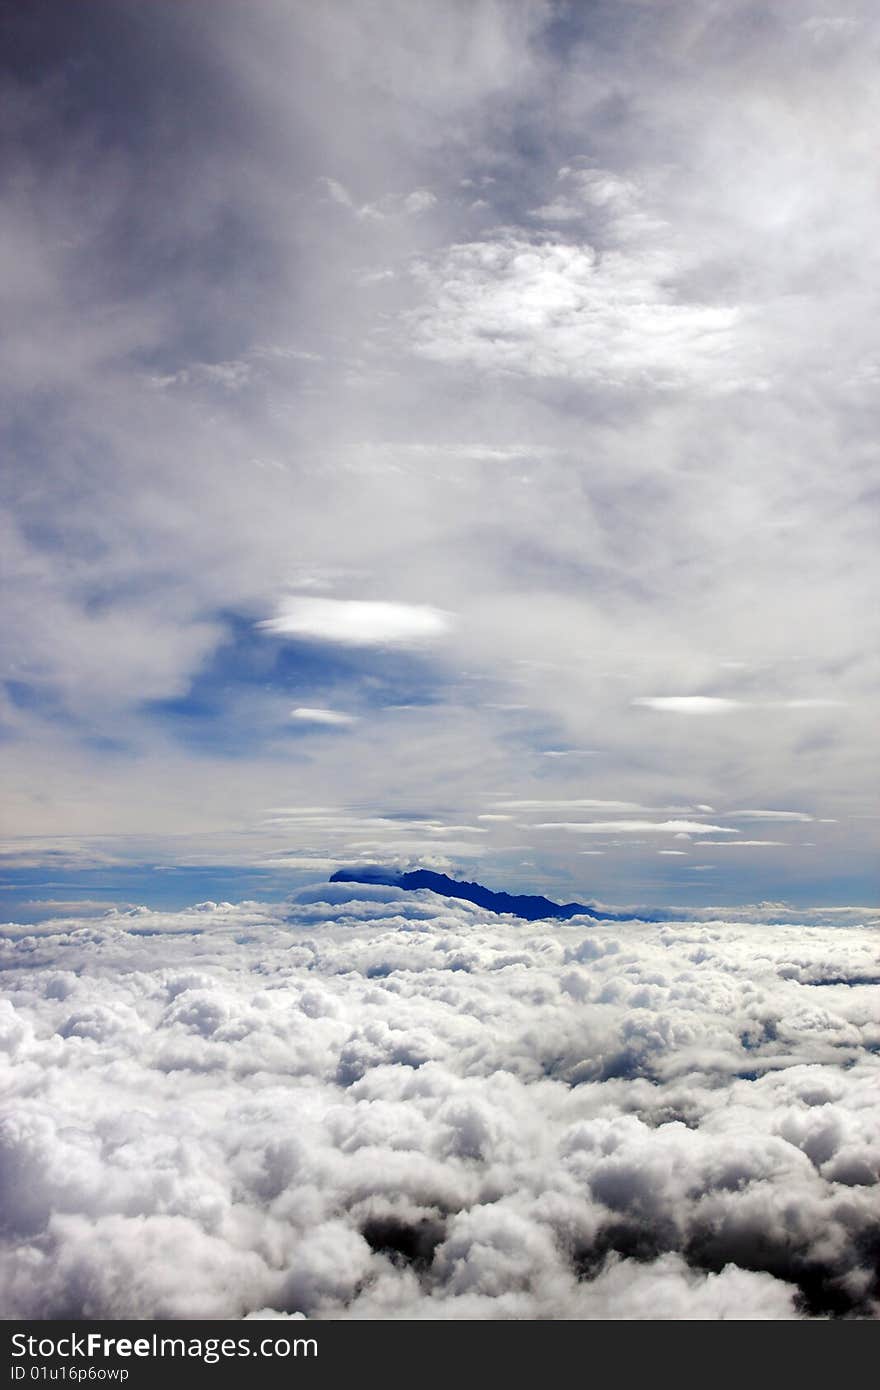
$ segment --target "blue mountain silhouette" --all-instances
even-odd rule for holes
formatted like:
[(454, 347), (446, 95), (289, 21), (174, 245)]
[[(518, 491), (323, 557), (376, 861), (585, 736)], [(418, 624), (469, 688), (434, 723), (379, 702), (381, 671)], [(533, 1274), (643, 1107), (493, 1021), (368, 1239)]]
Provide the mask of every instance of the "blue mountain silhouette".
[(333, 873), (329, 881), (335, 883), (348, 882), (387, 886), (408, 890), (428, 889), (443, 896), (465, 900), (495, 913), (509, 913), (530, 921), (546, 919), (568, 920), (576, 916), (584, 916), (603, 921), (618, 921), (631, 920), (632, 914), (618, 914), (606, 912), (575, 902), (560, 904), (539, 895), (516, 895), (491, 890), (476, 882), (458, 881), (442, 873), (421, 869), (401, 873), (378, 865), (341, 869)]

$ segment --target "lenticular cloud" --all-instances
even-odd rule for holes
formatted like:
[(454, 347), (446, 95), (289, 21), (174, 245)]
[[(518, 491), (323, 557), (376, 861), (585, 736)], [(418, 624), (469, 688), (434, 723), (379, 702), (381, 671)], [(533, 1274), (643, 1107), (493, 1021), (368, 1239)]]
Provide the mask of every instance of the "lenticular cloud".
[(0, 1011), (0, 1052), (8, 1066), (0, 1138), (1, 1301), (8, 1317), (241, 1317), (270, 1311), (313, 1318), (769, 1319), (876, 1315), (880, 1211), (880, 1123), (876, 1103), (880, 1031), (870, 993), (877, 976), (876, 934), (866, 928), (736, 923), (525, 923), (427, 893), (324, 885), (279, 908), (209, 903), (169, 915), (143, 909), (2, 931), (10, 989)]
[(418, 646), (444, 635), (451, 626), (450, 615), (428, 606), (399, 603), (325, 598), (291, 597), (282, 602), (276, 617), (259, 622), (258, 627), (267, 633), (282, 637), (297, 637), (355, 646), (403, 647)]

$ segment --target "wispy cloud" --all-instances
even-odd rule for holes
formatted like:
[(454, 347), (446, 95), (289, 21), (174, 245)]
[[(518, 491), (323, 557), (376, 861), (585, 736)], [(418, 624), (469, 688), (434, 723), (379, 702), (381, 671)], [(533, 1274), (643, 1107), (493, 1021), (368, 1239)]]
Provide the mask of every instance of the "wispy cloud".
[(557, 809), (578, 809), (628, 812), (633, 811), (676, 811), (698, 809), (691, 807), (653, 807), (625, 801), (589, 798), (563, 798), (561, 799), (531, 799), (498, 801), (497, 806), (519, 811)]
[(543, 756), (551, 758), (588, 757), (598, 755), (599, 750), (591, 749), (546, 749), (542, 751)]
[(817, 698), (772, 700), (750, 699), (737, 699), (724, 697), (692, 695), (684, 696), (667, 696), (637, 697), (631, 701), (632, 705), (669, 713), (692, 714), (722, 714), (737, 710), (768, 709), (814, 710), (846, 707), (846, 702), (838, 700)]
[(668, 820), (659, 822), (644, 820), (619, 820), (598, 822), (544, 822), (536, 824), (535, 829), (556, 829), (568, 832), (591, 833), (610, 833), (638, 834), (645, 833), (676, 834), (690, 835), (709, 832), (731, 835), (739, 833), (730, 828), (686, 820)]
[(667, 696), (655, 697), (638, 697), (632, 700), (632, 705), (670, 713), (695, 714), (710, 714), (725, 713), (742, 706), (742, 702), (729, 698), (701, 696)]
[(735, 840), (727, 841), (705, 840), (698, 840), (693, 843), (699, 846), (729, 848), (776, 847), (780, 847), (786, 842), (769, 840)]
[(380, 222), (392, 217), (413, 216), (429, 211), (439, 200), (431, 190), (424, 188), (415, 189), (406, 194), (390, 193), (377, 200), (358, 205), (347, 188), (338, 181), (328, 177), (321, 177), (319, 182), (326, 190), (331, 200), (339, 206), (347, 209), (360, 219)]

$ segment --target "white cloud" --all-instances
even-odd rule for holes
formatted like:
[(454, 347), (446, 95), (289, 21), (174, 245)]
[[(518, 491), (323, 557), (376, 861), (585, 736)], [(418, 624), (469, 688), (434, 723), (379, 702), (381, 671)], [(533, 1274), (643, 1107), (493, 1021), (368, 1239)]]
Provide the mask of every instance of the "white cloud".
[(491, 372), (540, 377), (560, 377), (614, 387), (630, 383), (662, 389), (694, 382), (723, 383), (739, 374), (729, 360), (742, 312), (737, 307), (684, 302), (669, 291), (677, 269), (663, 248), (613, 249), (600, 255), (592, 245), (534, 239), (511, 233), (493, 240), (456, 244), (431, 261), (421, 261), (415, 273), (426, 289), (426, 304), (410, 318), (416, 352), (433, 360)]
[(527, 799), (498, 801), (498, 805), (521, 811), (552, 809), (602, 809), (610, 811), (645, 811), (658, 809), (624, 801), (589, 798), (566, 799)]
[[(639, 230), (644, 234), (650, 225), (637, 211), (641, 198), (640, 191), (633, 182), (609, 170), (576, 168), (565, 166), (558, 171), (557, 180), (563, 186), (551, 202), (531, 210), (529, 216), (547, 222), (566, 222), (581, 221), (589, 214), (599, 212), (614, 218), (617, 233)], [(662, 224), (654, 223), (653, 230), (666, 231)]]
[(599, 750), (591, 749), (550, 749), (542, 750), (542, 755), (546, 757), (555, 758), (582, 757), (595, 756), (598, 754)]
[(774, 847), (781, 847), (785, 842), (766, 840), (745, 840), (717, 841), (707, 840), (705, 841), (694, 841), (695, 845), (700, 845), (716, 847), (757, 847), (761, 846)]
[(639, 697), (632, 700), (633, 705), (671, 713), (683, 713), (706, 714), (725, 713), (740, 707), (742, 702), (732, 699), (717, 697), (695, 696), (666, 696), (664, 697)]
[(841, 700), (816, 698), (775, 700), (755, 699), (745, 700), (722, 697), (690, 696), (670, 696), (666, 697), (639, 697), (632, 700), (630, 704), (665, 712), (705, 714), (724, 713), (735, 710), (760, 709), (784, 709), (813, 710), (845, 707), (847, 702)]
[(261, 622), (257, 625), (266, 632), (279, 636), (295, 636), (354, 646), (418, 646), (445, 635), (452, 626), (451, 615), (429, 606), (364, 600), (341, 600), (326, 598), (292, 597), (281, 601), (276, 617)]
[(536, 824), (535, 829), (561, 829), (567, 831), (590, 833), (600, 833), (617, 832), (629, 834), (646, 832), (653, 833), (688, 835), (709, 832), (727, 834), (738, 834), (733, 829), (687, 820), (669, 820), (658, 822), (643, 820), (619, 820), (598, 822), (553, 822)]
[(728, 813), (728, 818), (753, 821), (780, 822), (784, 821), (791, 822), (808, 822), (813, 821), (814, 817), (806, 813), (787, 810), (765, 809), (746, 809)]
[(322, 177), (319, 181), (326, 189), (332, 200), (339, 205), (352, 209), (354, 208), (354, 201), (346, 188), (336, 180), (328, 177)]
[(458, 901), (386, 888), (317, 883), (284, 905), (203, 903), (180, 912), (124, 911), (0, 930), (8, 997), (0, 1005), (0, 1057), (3, 1073), (0, 1299), (11, 1318), (218, 1318), (281, 1314), (316, 1318), (673, 1319), (877, 1315), (871, 1252), (880, 1171), (873, 932), (829, 912), (786, 926), (755, 920), (540, 924), (493, 917)]
[(403, 200), (403, 207), (407, 213), (416, 214), (429, 210), (437, 204), (437, 197), (430, 190), (418, 189), (405, 196)]
[(357, 716), (327, 708), (296, 707), (291, 712), (291, 718), (304, 722), (327, 725), (340, 726), (350, 725), (358, 722)]

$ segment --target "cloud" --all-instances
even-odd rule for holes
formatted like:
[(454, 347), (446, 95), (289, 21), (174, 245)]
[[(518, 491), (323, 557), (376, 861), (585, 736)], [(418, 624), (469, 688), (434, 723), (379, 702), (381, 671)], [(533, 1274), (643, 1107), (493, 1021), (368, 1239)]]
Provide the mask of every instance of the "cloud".
[(487, 916), (468, 903), (377, 886), (314, 883), (283, 904), (205, 902), (177, 913), (134, 909), (0, 929), (8, 997), (0, 1005), (0, 1050), (7, 1094), (0, 1120), (0, 1297), (11, 1318), (215, 1318), (278, 1314), (323, 1319), (705, 1319), (876, 1316), (878, 1290), (871, 1255), (880, 1177), (873, 930), (831, 911), (788, 926), (768, 924), (769, 908), (751, 920), (541, 924)]
[(494, 239), (457, 244), (430, 261), (419, 262), (415, 274), (425, 291), (426, 304), (409, 316), (415, 352), (432, 360), (491, 373), (579, 380), (612, 387), (633, 384), (657, 390), (698, 382), (724, 381), (738, 372), (729, 362), (741, 313), (737, 307), (683, 302), (668, 290), (677, 272), (673, 261), (660, 249), (631, 250), (620, 248), (600, 255), (594, 246), (507, 234)]
[(782, 708), (797, 709), (806, 709), (841, 708), (846, 707), (847, 702), (842, 700), (821, 698), (797, 698), (777, 702)]
[(344, 726), (351, 725), (357, 722), (357, 717), (347, 713), (326, 708), (297, 707), (291, 711), (291, 718), (304, 722), (335, 726)]
[(814, 817), (806, 813), (787, 810), (761, 809), (746, 809), (728, 813), (728, 818), (752, 821), (781, 822), (813, 822)]
[(620, 820), (597, 822), (557, 822), (537, 823), (535, 829), (561, 829), (567, 831), (590, 833), (601, 833), (616, 832), (628, 834), (639, 833), (655, 833), (688, 835), (708, 832), (726, 834), (738, 834), (729, 828), (685, 820), (669, 820), (658, 822), (643, 820)]
[(591, 798), (570, 798), (566, 799), (531, 799), (498, 801), (498, 805), (521, 811), (552, 809), (604, 809), (610, 811), (645, 811), (661, 809), (677, 809), (649, 807), (630, 802)]
[(323, 184), (332, 200), (341, 206), (349, 208), (353, 208), (354, 204), (350, 194), (346, 188), (336, 180), (328, 177), (322, 176), (320, 182)]
[(579, 757), (594, 756), (598, 754), (599, 750), (591, 749), (546, 749), (541, 751), (543, 756), (553, 758)]
[(446, 634), (452, 626), (451, 615), (429, 606), (364, 600), (342, 600), (323, 598), (291, 597), (281, 603), (276, 617), (261, 621), (257, 627), (272, 635), (299, 637), (353, 646), (416, 647)]
[[(334, 179), (322, 177), (319, 181), (326, 189), (333, 202), (349, 210), (359, 219), (383, 222), (386, 218), (406, 215), (411, 216), (426, 212), (435, 206), (439, 200), (429, 189), (419, 188), (405, 195), (389, 194), (380, 199), (358, 206), (346, 187)], [(375, 282), (376, 277), (367, 275), (366, 282)]]
[(418, 189), (405, 196), (403, 200), (403, 205), (406, 212), (412, 214), (421, 213), (437, 205), (437, 197), (430, 190)]
[[(646, 231), (645, 218), (636, 211), (641, 201), (640, 190), (633, 182), (611, 171), (603, 169), (583, 169), (564, 166), (558, 171), (557, 180), (562, 187), (553, 200), (530, 211), (530, 217), (545, 222), (573, 222), (588, 219), (590, 214), (599, 211), (614, 219), (618, 233)], [(654, 230), (664, 231), (662, 224), (656, 224)]]
[(803, 27), (815, 40), (824, 41), (829, 38), (847, 36), (861, 27), (861, 21), (851, 16), (813, 16), (808, 19), (801, 21)]
[(771, 847), (778, 847), (784, 844), (785, 842), (767, 840), (745, 840), (717, 841), (708, 840), (704, 841), (694, 841), (694, 845), (700, 845), (718, 847)]
[(640, 706), (664, 712), (679, 713), (711, 714), (728, 712), (741, 706), (742, 702), (736, 700), (718, 697), (696, 696), (669, 696), (665, 697), (639, 697), (630, 702), (635, 706)]
[(696, 696), (677, 696), (655, 697), (636, 697), (630, 704), (670, 713), (695, 714), (727, 713), (737, 709), (761, 708), (772, 709), (821, 709), (845, 706), (845, 701), (826, 699), (745, 700), (722, 697)]

